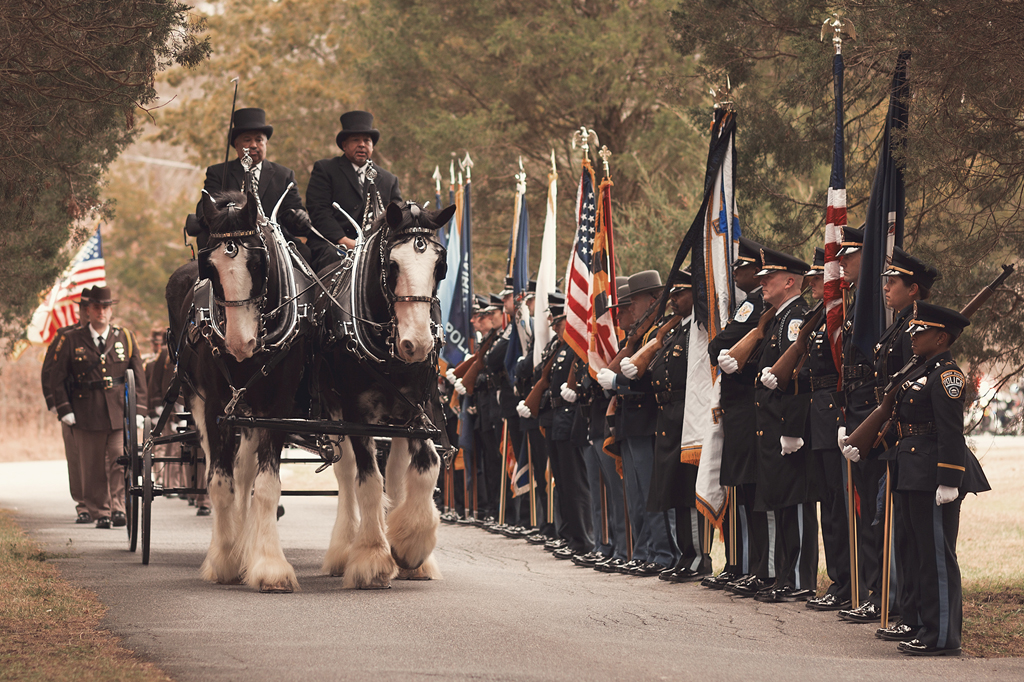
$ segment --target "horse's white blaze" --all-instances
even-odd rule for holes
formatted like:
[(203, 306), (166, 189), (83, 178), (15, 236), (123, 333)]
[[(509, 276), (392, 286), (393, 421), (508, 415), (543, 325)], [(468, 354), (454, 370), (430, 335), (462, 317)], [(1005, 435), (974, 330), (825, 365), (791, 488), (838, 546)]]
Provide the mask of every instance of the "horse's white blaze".
[[(240, 306), (225, 306), (225, 321), (224, 340), (226, 349), (239, 362), (251, 357), (256, 348), (259, 323), (259, 311), (254, 300)], [(234, 301), (248, 299), (252, 293), (253, 281), (246, 264), (246, 260), (242, 252), (233, 258), (227, 256), (222, 246), (213, 251), (209, 260), (210, 264), (216, 268), (225, 300)]]
[[(412, 363), (425, 361), (433, 348), (434, 341), (431, 331), (431, 304), (424, 302), (395, 302), (395, 315), (397, 322), (396, 348), (400, 358), (406, 362)], [(434, 286), (434, 274), (438, 253), (429, 246), (425, 252), (417, 253), (414, 239), (398, 245), (391, 250), (391, 260), (399, 266), (399, 275), (394, 285), (395, 296), (433, 296)]]
[[(355, 496), (356, 470), (355, 456), (350, 443), (347, 438), (339, 445), (334, 446), (336, 456), (340, 453), (342, 459), (332, 466), (338, 483), (338, 508), (329, 546), (321, 570), (330, 575), (339, 576), (344, 574), (346, 561), (350, 547), (359, 525), (359, 513)], [(341, 414), (332, 414), (332, 419), (341, 420)]]
[(388, 501), (383, 491), (383, 480), (374, 458), (371, 470), (363, 482), (355, 482), (355, 495), (360, 515), (360, 522), (346, 559), (343, 584), (343, 588), (382, 588), (390, 586), (390, 581), (397, 573), (397, 567), (391, 555), (386, 535), (385, 517)]
[[(403, 490), (400, 497), (401, 503), (392, 510), (388, 517), (388, 536), (393, 554), (399, 565), (412, 569), (420, 567), (431, 554), (436, 544), (436, 531), (439, 524), (439, 512), (433, 501), (433, 493), (440, 465), (435, 453), (433, 465), (424, 472), (412, 465), (407, 440), (395, 438), (392, 442), (392, 448), (389, 456), (388, 473), (392, 471), (391, 458), (396, 458), (395, 468), (401, 467), (404, 472), (401, 481)], [(427, 440), (424, 446), (434, 452), (433, 442)]]
[(235, 505), (231, 479), (210, 467), (210, 445), (205, 417), (205, 402), (197, 396), (192, 396), (189, 406), (195, 420), (200, 438), (200, 442), (207, 464), (208, 478), (208, 491), (213, 512), (212, 516), (213, 526), (211, 540), (207, 555), (200, 569), (201, 576), (207, 581), (228, 584), (238, 582), (240, 577), (241, 565), (234, 551), (240, 525), (240, 518)]

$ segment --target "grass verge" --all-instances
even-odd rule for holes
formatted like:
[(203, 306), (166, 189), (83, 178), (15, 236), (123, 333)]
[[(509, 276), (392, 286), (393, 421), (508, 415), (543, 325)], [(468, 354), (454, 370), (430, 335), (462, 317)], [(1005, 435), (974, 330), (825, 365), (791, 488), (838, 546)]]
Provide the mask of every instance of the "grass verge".
[(105, 610), (94, 594), (71, 585), (61, 578), (56, 568), (47, 561), (57, 556), (43, 551), (17, 527), (10, 512), (0, 509), (0, 680), (34, 681), (39, 680), (100, 680), (141, 682), (170, 681), (168, 677), (152, 664), (142, 661), (132, 652), (121, 646), (117, 637), (99, 627)]
[(964, 585), (963, 598), (964, 625), (963, 630), (963, 652), (968, 655), (984, 657), (1024, 657), (1024, 588), (1018, 584), (1012, 586), (990, 582), (973, 582)]

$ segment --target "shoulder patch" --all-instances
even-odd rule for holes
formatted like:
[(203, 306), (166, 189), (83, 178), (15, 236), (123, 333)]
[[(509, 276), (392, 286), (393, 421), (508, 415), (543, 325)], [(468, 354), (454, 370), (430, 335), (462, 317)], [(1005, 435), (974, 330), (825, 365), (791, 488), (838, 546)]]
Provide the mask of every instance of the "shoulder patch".
[(733, 318), (738, 322), (742, 323), (747, 321), (754, 309), (753, 303), (749, 301), (745, 301), (740, 307)]
[(961, 397), (963, 388), (965, 384), (965, 377), (959, 370), (947, 370), (941, 374), (941, 380), (943, 388), (948, 396), (953, 399), (958, 399)]
[(787, 333), (787, 337), (790, 342), (794, 342), (797, 338), (803, 323), (803, 319), (793, 319), (789, 321)]

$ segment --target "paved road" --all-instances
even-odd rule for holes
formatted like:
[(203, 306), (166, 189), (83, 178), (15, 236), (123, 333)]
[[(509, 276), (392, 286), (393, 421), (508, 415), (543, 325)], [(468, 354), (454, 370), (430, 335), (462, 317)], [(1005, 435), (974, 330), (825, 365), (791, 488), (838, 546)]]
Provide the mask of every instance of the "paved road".
[(286, 554), (295, 566), (303, 590), (292, 595), (260, 595), (244, 587), (211, 585), (200, 580), (197, 573), (209, 539), (209, 519), (197, 518), (184, 501), (159, 499), (155, 502), (152, 563), (142, 567), (139, 555), (128, 553), (123, 529), (105, 531), (73, 524), (63, 462), (0, 464), (0, 506), (16, 510), (18, 521), (51, 552), (69, 553), (57, 563), (70, 580), (96, 592), (109, 609), (105, 624), (132, 648), (179, 680), (424, 680), (752, 680), (1024, 680), (1024, 659), (910, 659), (897, 653), (894, 644), (876, 641), (869, 626), (846, 624), (828, 614), (816, 614), (799, 605), (764, 605), (687, 585), (670, 585), (657, 580), (599, 574), (555, 559), (539, 549), (473, 528), (442, 526), (437, 554), (445, 579), (432, 582), (396, 582), (393, 590), (378, 592), (342, 591), (340, 581), (318, 573), (333, 519), (333, 498), (291, 498), (279, 524)]

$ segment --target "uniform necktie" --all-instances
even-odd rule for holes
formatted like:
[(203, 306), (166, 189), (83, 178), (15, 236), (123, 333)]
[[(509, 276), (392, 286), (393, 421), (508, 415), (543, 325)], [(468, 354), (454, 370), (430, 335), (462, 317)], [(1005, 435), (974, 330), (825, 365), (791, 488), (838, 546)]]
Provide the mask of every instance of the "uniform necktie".
[(103, 349), (105, 344), (105, 340), (103, 336), (102, 335), (97, 337), (97, 345), (100, 352), (102, 352)]

